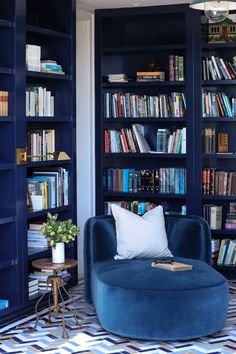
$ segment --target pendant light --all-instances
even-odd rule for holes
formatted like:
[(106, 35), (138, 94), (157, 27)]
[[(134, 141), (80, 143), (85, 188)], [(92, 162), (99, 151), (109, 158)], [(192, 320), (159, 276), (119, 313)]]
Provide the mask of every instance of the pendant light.
[(190, 7), (194, 9), (200, 10), (204, 10), (206, 16), (210, 21), (215, 23), (220, 22), (221, 22), (228, 17), (230, 9), (231, 10), (236, 10), (236, 0), (235, 1), (219, 0), (211, 1), (205, 0), (207, 1), (199, 0), (192, 0), (190, 4)]

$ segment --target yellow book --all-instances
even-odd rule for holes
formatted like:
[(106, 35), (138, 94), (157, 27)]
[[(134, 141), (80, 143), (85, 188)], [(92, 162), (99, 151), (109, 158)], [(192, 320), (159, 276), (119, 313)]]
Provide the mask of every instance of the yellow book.
[(183, 263), (175, 262), (167, 263), (155, 262), (156, 261), (152, 262), (152, 267), (163, 269), (171, 271), (180, 271), (191, 270), (193, 268), (192, 265)]

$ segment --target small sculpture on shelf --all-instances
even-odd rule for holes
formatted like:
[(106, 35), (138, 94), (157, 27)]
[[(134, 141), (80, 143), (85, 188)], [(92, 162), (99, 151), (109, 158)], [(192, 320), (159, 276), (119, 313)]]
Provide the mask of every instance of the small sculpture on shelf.
[(147, 64), (147, 71), (149, 72), (153, 72), (160, 71), (160, 66), (158, 65), (154, 56), (150, 56), (149, 59), (149, 60)]

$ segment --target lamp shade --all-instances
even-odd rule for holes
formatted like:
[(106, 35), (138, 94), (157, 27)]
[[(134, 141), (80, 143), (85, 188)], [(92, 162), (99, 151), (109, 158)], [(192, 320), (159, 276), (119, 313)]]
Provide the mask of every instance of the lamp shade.
[(192, 0), (190, 4), (190, 7), (197, 10), (204, 10), (206, 2), (207, 3), (212, 3), (216, 2), (223, 3), (227, 3), (229, 11), (232, 10), (236, 10), (236, 0), (235, 1), (229, 0), (231, 1), (223, 0), (218, 1), (216, 0), (209, 1), (207, 0), (206, 1), (200, 0)]

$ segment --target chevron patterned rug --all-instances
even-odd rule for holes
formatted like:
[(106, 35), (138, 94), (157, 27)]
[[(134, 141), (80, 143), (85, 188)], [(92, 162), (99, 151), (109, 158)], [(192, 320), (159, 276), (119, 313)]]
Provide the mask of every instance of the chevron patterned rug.
[[(34, 324), (35, 316), (32, 314), (6, 326), (0, 328), (0, 353), (9, 353), (13, 354), (28, 353), (47, 353), (56, 354), (79, 353), (91, 353), (95, 354), (110, 353), (115, 354), (120, 353), (124, 354), (137, 353), (158, 353), (162, 354), (171, 353), (183, 353), (187, 354), (200, 353), (218, 354), (219, 353), (236, 353), (236, 282), (230, 282), (230, 303), (227, 321), (222, 331), (213, 336), (203, 337), (193, 341), (174, 341), (162, 342), (152, 341), (132, 340), (109, 334), (99, 324), (93, 307), (83, 300), (83, 284), (81, 280), (78, 286), (70, 291), (76, 300), (79, 325), (76, 325), (71, 313), (67, 312), (66, 318), (71, 324), (66, 327), (69, 335), (69, 339), (64, 339), (61, 337), (62, 329), (59, 325), (48, 327), (45, 322), (47, 318), (45, 309), (40, 312), (41, 317), (37, 331), (30, 334), (23, 331), (20, 327), (30, 324), (31, 328)], [(66, 301), (66, 308), (71, 309), (73, 303)], [(55, 321), (60, 319), (55, 317)]]

